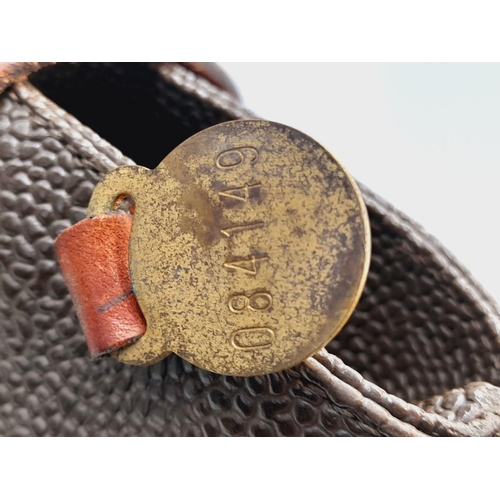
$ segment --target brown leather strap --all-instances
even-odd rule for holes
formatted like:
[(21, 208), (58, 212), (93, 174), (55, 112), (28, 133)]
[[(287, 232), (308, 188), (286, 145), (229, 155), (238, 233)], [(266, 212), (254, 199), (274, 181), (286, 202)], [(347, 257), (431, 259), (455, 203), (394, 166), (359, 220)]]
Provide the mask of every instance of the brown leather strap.
[(96, 357), (123, 347), (136, 341), (146, 331), (146, 323), (133, 292), (128, 263), (128, 248), (133, 218), (124, 213), (116, 213), (83, 220), (62, 232), (55, 242), (56, 253), (79, 319), (86, 338), (91, 356)]
[[(240, 96), (236, 87), (227, 75), (217, 64), (209, 62), (184, 62), (179, 64), (181, 64), (193, 72), (202, 77), (222, 90), (227, 92), (240, 100)], [(160, 63), (161, 66), (166, 63)]]
[(500, 388), (484, 382), (474, 382), (432, 397), (416, 405), (403, 400), (385, 391), (380, 387), (364, 379), (358, 372), (347, 366), (336, 356), (323, 349), (312, 358), (308, 359), (301, 368), (306, 378), (321, 387), (327, 397), (355, 415), (361, 421), (377, 427), (385, 436), (500, 436)]
[(13, 84), (23, 80), (33, 73), (46, 66), (56, 64), (52, 62), (6, 62), (4, 63), (0, 63), (0, 93)]

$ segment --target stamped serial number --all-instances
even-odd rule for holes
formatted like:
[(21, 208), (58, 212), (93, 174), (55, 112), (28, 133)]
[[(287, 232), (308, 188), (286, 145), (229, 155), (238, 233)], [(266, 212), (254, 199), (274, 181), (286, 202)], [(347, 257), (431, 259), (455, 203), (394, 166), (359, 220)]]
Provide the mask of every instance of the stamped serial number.
[[(235, 331), (230, 336), (230, 345), (239, 350), (250, 350), (271, 347), (275, 339), (275, 331), (265, 326), (243, 328)], [(267, 311), (271, 308), (273, 301), (270, 291), (258, 291), (251, 293), (231, 293), (228, 298), (228, 307), (231, 312), (237, 314), (248, 314)], [(237, 148), (231, 148), (220, 153), (216, 159), (216, 166), (223, 170), (238, 168), (251, 167), (259, 157), (259, 153), (256, 148), (249, 146)], [(266, 254), (243, 257), (228, 256), (222, 265), (231, 272), (239, 272), (256, 277), (261, 266), (270, 259)], [(235, 200), (243, 204), (249, 202), (253, 196), (262, 186), (260, 182), (232, 187), (228, 187), (217, 192), (222, 201), (224, 198)], [(230, 239), (237, 232), (261, 229), (265, 227), (265, 221), (257, 220), (244, 223), (234, 224), (221, 228), (221, 234)]]

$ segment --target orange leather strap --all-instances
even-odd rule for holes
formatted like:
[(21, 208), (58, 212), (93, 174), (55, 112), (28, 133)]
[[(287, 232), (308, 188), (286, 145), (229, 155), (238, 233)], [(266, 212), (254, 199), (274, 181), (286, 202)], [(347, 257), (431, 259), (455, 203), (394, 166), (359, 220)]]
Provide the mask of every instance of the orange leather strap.
[(129, 255), (128, 248), (133, 218), (124, 213), (106, 214), (83, 220), (62, 232), (55, 242), (56, 253), (86, 339), (92, 357), (97, 357), (135, 342), (146, 331), (146, 324), (133, 291), (129, 270)]

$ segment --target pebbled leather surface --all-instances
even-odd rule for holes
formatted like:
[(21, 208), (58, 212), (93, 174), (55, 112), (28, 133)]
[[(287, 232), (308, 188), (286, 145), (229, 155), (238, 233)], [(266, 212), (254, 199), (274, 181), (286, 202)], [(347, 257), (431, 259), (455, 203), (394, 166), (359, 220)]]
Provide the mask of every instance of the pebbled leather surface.
[[(363, 189), (372, 220), (373, 262), (365, 293), (350, 323), (328, 348), (350, 366), (346, 372), (337, 357), (327, 353), (294, 370), (268, 376), (242, 379), (208, 374), (173, 355), (153, 367), (130, 367), (109, 357), (93, 362), (88, 357), (85, 342), (54, 255), (53, 239), (65, 228), (83, 218), (90, 194), (102, 171), (131, 161), (90, 131), (84, 129), (27, 85), (19, 85), (0, 96), (0, 435), (469, 435), (487, 427), (491, 436), (498, 432), (499, 389), (483, 383), (472, 387), (453, 410), (454, 419), (441, 411), (448, 394), (417, 405), (410, 404), (480, 379), (498, 386), (500, 349), (497, 308), (484, 293), (436, 243), (390, 207)], [(466, 422), (462, 403), (476, 405), (482, 417)]]
[(489, 317), (478, 302), (472, 300), (450, 272), (432, 253), (423, 251), (418, 245), (390, 227), (381, 215), (372, 208), (370, 212), (372, 231), (377, 236), (373, 240), (373, 257), (365, 291), (355, 314), (343, 330), (327, 348), (369, 380), (376, 382), (390, 392), (410, 401), (418, 401), (480, 379), (500, 386), (500, 341), (496, 328), (489, 325)]

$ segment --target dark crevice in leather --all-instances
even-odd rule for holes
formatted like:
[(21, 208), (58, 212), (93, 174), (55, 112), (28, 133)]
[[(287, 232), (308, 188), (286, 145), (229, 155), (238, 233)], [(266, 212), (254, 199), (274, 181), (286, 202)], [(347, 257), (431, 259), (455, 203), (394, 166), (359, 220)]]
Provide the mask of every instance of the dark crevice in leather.
[(43, 69), (30, 77), (30, 81), (49, 98), (78, 119), (139, 164), (153, 169), (172, 149), (195, 133), (215, 124), (232, 119), (228, 115), (202, 102), (190, 95), (167, 83), (157, 70), (144, 63), (60, 63), (55, 66)]

